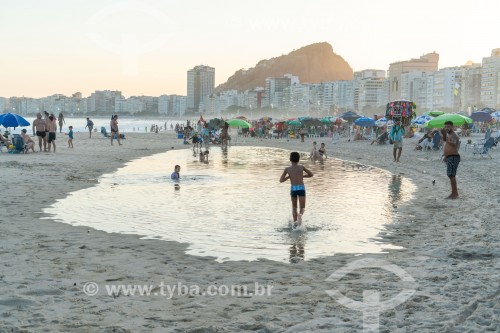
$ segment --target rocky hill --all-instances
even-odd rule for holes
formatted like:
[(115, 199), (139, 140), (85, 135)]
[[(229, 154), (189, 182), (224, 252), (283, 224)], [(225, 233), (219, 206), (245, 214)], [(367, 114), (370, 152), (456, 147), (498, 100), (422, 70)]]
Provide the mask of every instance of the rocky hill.
[(300, 82), (309, 83), (319, 83), (323, 81), (350, 80), (353, 78), (353, 70), (345, 60), (340, 56), (333, 52), (333, 47), (328, 43), (324, 42), (309, 45), (293, 51), (288, 54), (266, 60), (262, 60), (254, 67), (247, 70), (239, 70), (227, 80), (227, 82), (220, 85), (215, 89), (218, 91), (234, 89), (242, 91), (256, 87), (265, 87), (265, 79), (268, 77), (280, 77), (286, 74), (291, 74), (299, 77)]

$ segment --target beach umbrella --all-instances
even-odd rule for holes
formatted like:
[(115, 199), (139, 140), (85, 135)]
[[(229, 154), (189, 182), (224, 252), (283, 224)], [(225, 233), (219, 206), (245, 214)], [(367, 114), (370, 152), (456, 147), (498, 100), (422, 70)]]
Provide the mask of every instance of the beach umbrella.
[(412, 124), (419, 125), (423, 125), (427, 122), (433, 119), (434, 118), (429, 115), (422, 115), (411, 121)]
[(21, 116), (17, 114), (10, 113), (0, 114), (0, 125), (2, 125), (5, 127), (23, 127), (28, 126), (31, 124), (26, 119)]
[(491, 114), (492, 113), (497, 112), (497, 110), (493, 108), (489, 108), (485, 107), (487, 108), (483, 108), (478, 111), (483, 112), (487, 112)]
[(267, 116), (261, 118), (258, 120), (263, 121), (272, 121), (272, 118)]
[(336, 121), (337, 117), (332, 116), (329, 116), (325, 117), (321, 119), (320, 118), (320, 122), (325, 123), (334, 123)]
[(302, 123), (300, 121), (296, 120), (291, 120), (287, 121), (287, 124), (290, 126), (302, 126)]
[(444, 114), (445, 114), (445, 112), (436, 110), (432, 111), (430, 111), (429, 110), (428, 115), (435, 117), (440, 116)]
[(496, 111), (496, 112), (491, 113), (491, 117), (496, 120), (499, 121), (500, 119), (500, 111)]
[(236, 119), (240, 119), (247, 120), (247, 117), (243, 116), (238, 116), (234, 118)]
[(348, 111), (350, 112), (346, 112), (340, 115), (339, 118), (341, 118), (349, 122), (353, 122), (352, 121), (362, 117), (362, 116), (354, 112)]
[(375, 126), (382, 127), (386, 126), (387, 124), (387, 118), (385, 117), (381, 118), (380, 118), (376, 120), (375, 121)]
[(483, 122), (487, 122), (491, 120), (492, 119), (492, 115), (491, 117), (490, 113), (483, 111), (476, 111), (471, 114), (470, 118), (474, 120), (474, 121)]
[(363, 117), (356, 119), (354, 122), (355, 125), (363, 127), (371, 127), (375, 125), (375, 120), (371, 118), (367, 117)]
[(230, 127), (251, 128), (251, 124), (246, 121), (242, 119), (232, 119), (227, 121)]
[(472, 119), (461, 115), (455, 114), (443, 114), (443, 115), (436, 117), (429, 121), (424, 124), (424, 127), (429, 128), (443, 128), (446, 121), (452, 121), (454, 126), (460, 126), (465, 124), (465, 123), (469, 124), (474, 123)]
[(30, 126), (30, 122), (29, 122), (21, 116), (16, 114), (11, 113), (8, 113), (0, 115), (0, 125), (1, 125), (7, 128), (8, 127), (14, 127), (12, 128)]

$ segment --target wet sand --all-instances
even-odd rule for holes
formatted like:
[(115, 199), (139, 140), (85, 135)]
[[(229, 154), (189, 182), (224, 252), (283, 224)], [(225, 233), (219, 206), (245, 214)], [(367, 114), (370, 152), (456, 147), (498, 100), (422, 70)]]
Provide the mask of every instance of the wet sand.
[[(24, 156), (0, 153), (0, 181), (2, 192), (0, 199), (0, 266), (0, 332), (337, 332), (362, 332), (363, 314), (340, 304), (325, 291), (337, 289), (350, 298), (362, 301), (364, 290), (379, 290), (381, 300), (393, 299), (404, 287), (416, 290), (411, 298), (396, 307), (380, 312), (380, 332), (494, 332), (500, 330), (500, 255), (498, 223), (500, 199), (498, 150), (492, 153), (493, 160), (472, 156), (471, 152), (463, 152), (457, 178), (461, 199), (453, 201), (443, 199), (449, 194), (449, 183), (439, 153), (414, 151), (411, 142), (406, 140), (401, 163), (392, 162), (392, 146), (369, 146), (367, 142), (340, 142), (333, 144), (326, 139), (328, 155), (382, 168), (411, 179), (418, 188), (409, 204), (397, 207), (397, 219), (380, 235), (386, 243), (405, 248), (381, 254), (358, 255), (344, 254), (291, 264), (268, 261), (218, 263), (211, 258), (185, 255), (185, 244), (140, 238), (134, 235), (109, 234), (84, 227), (75, 227), (41, 218), (41, 210), (71, 192), (94, 185), (101, 174), (112, 172), (130, 160), (171, 149), (185, 148), (173, 133), (147, 134), (128, 134), (123, 146), (110, 146), (109, 141), (97, 137), (89, 140), (85, 134), (75, 133), (74, 150), (68, 149), (65, 140), (60, 139), (57, 154), (38, 153)], [(272, 288), (271, 296), (239, 296), (175, 295), (170, 299), (164, 296), (127, 296), (122, 293), (106, 294), (105, 284), (158, 285), (162, 282), (166, 285), (200, 285), (202, 294), (211, 285), (246, 285), (253, 292), (255, 282)], [(305, 151), (310, 149), (312, 141), (238, 139), (236, 144), (258, 145)], [(377, 267), (371, 268), (359, 259), (379, 259), (395, 265), (409, 274), (415, 282), (409, 286), (395, 275)], [(337, 282), (325, 281), (331, 274), (349, 263), (358, 263), (358, 269)], [(102, 289), (94, 297), (83, 292), (87, 282), (95, 282)], [(116, 219), (127, 219), (118, 215)]]

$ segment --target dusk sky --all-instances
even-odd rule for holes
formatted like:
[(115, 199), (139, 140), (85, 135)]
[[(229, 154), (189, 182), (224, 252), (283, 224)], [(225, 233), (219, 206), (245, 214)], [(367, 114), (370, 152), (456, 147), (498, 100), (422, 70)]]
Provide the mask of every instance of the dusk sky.
[(252, 1), (241, 2), (225, 0), (203, 1), (182, 1), (50, 0), (2, 0), (0, 4), (0, 97), (21, 96), (40, 97), (58, 93), (69, 95), (79, 90), (85, 97), (95, 90), (121, 90), (125, 96), (137, 95), (186, 94), (186, 70), (202, 63), (216, 68), (216, 84), (222, 83), (237, 70), (254, 66), (259, 60), (281, 55), (306, 45), (318, 42), (329, 42), (336, 53), (342, 56), (354, 70), (373, 69), (387, 70), (391, 62), (413, 58), (436, 50), (440, 55), (439, 68), (463, 65), (469, 60), (480, 63), (482, 58), (490, 55), (492, 49), (500, 47), (500, 0), (482, 0), (474, 2), (451, 1), (357, 0), (342, 1), (322, 0), (298, 1), (294, 0)]

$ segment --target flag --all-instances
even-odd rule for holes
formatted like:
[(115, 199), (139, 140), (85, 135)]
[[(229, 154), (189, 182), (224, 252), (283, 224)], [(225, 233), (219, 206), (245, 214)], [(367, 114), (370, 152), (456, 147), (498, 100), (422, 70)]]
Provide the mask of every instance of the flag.
[(460, 85), (458, 82), (455, 82), (454, 91), (454, 95), (457, 96), (458, 96)]
[(205, 122), (201, 114), (200, 116), (200, 120), (201, 122)]

